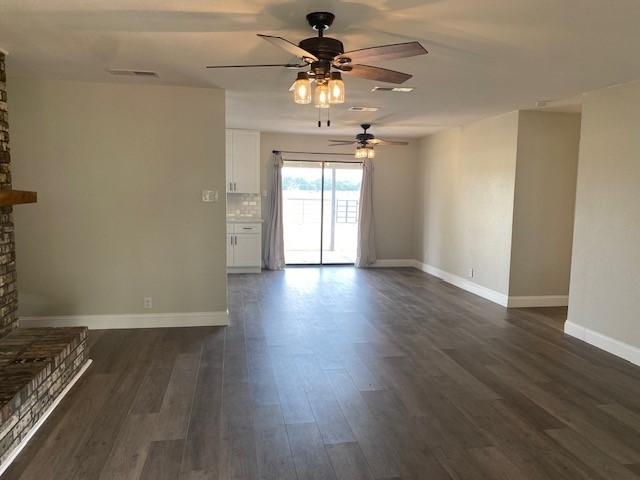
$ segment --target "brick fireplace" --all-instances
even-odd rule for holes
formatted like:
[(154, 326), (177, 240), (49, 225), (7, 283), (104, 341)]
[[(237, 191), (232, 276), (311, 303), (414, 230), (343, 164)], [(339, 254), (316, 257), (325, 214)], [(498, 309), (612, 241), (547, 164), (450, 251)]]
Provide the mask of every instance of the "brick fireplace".
[(36, 202), (36, 192), (12, 190), (10, 139), (7, 100), (5, 54), (0, 51), (0, 319), (0, 475), (23, 446), (30, 434), (47, 416), (60, 398), (75, 381), (88, 364), (86, 346), (87, 331), (86, 327), (66, 328), (18, 328), (18, 299), (13, 216), (13, 205)]
[[(0, 328), (0, 338), (4, 337), (17, 327), (17, 308), (18, 302), (17, 298), (15, 264), (15, 244), (12, 206), (1, 206), (0, 211), (0, 315), (1, 319)], [(12, 183), (10, 168), (9, 125), (8, 120), (5, 61), (5, 55), (0, 52), (0, 190), (11, 190)]]

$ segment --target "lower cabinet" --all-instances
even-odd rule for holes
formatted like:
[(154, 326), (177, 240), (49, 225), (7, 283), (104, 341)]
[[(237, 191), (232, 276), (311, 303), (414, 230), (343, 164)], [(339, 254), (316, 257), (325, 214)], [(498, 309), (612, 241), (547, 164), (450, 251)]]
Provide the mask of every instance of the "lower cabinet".
[(245, 273), (260, 272), (261, 266), (261, 248), (262, 240), (260, 223), (227, 223), (227, 269), (228, 273)]

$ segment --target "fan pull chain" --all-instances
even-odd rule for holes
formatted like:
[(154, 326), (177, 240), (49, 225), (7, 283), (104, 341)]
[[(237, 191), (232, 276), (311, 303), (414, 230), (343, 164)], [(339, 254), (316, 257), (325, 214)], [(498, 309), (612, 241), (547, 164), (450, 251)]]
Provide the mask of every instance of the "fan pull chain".
[(316, 109), (318, 110), (318, 126), (320, 129), (322, 125), (321, 120), (321, 110), (320, 108)]
[(328, 108), (327, 111), (327, 127), (330, 127), (331, 123), (330, 118), (330, 108)]

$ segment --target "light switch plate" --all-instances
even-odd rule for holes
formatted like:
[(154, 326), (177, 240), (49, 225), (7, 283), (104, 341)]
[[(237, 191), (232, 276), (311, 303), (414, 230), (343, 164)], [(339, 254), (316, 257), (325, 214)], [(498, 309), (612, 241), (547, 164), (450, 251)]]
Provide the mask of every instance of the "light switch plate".
[(209, 203), (217, 203), (219, 200), (219, 195), (218, 191), (208, 190), (202, 190), (202, 202)]

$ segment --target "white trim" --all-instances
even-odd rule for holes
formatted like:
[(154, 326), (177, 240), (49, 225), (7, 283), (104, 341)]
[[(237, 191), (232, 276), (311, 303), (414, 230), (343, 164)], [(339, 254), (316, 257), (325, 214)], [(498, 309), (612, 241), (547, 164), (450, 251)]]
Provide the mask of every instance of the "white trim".
[(640, 366), (640, 348), (630, 345), (600, 333), (577, 324), (571, 322), (567, 320), (564, 326), (564, 330), (565, 334), (576, 338), (632, 363)]
[(21, 317), (18, 324), (22, 327), (61, 327), (86, 326), (90, 329), (119, 329), (142, 328), (189, 327), (202, 326), (224, 326), (229, 324), (228, 312), (199, 312), (177, 313), (137, 314), (111, 315), (86, 315), (52, 316)]
[(17, 446), (12, 450), (10, 454), (0, 466), (0, 475), (2, 475), (24, 448), (33, 436), (63, 399), (92, 363), (92, 359), (88, 359), (59, 395), (55, 399), (51, 405), (47, 409)]
[(499, 292), (495, 291), (472, 282), (468, 280), (424, 263), (414, 260), (413, 263), (413, 267), (431, 275), (438, 277), (446, 282), (500, 305), (506, 307), (508, 304), (508, 296)]
[(378, 259), (374, 264), (368, 265), (368, 267), (379, 268), (407, 267), (413, 267), (415, 262), (411, 259)]
[(566, 320), (564, 326), (564, 333), (571, 336), (579, 339), (580, 340), (584, 341), (585, 328)]
[(227, 267), (227, 273), (230, 274), (257, 273), (261, 273), (261, 268), (260, 266), (257, 266), (253, 267)]
[(511, 308), (538, 307), (543, 307), (568, 306), (568, 295), (546, 295), (544, 296), (509, 296), (508, 301), (508, 307)]

